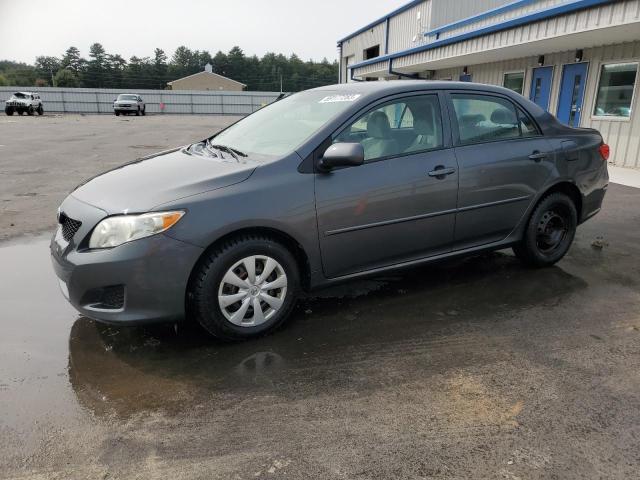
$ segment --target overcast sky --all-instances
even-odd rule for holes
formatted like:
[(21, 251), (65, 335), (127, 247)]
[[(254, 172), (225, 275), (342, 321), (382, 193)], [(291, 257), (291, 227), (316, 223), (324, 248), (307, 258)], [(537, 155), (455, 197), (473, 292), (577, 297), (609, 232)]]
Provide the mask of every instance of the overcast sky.
[(153, 55), (154, 47), (162, 48), (170, 58), (177, 46), (184, 45), (192, 49), (207, 50), (213, 55), (219, 50), (226, 52), (236, 44), (248, 55), (272, 52), (287, 54), (296, 53), (303, 59), (321, 60), (324, 56), (331, 60), (337, 58), (336, 41), (346, 35), (407, 2), (407, 0), (317, 0), (313, 2), (302, 0), (171, 0), (110, 0), (103, 2), (88, 0), (0, 0), (0, 58), (32, 63), (38, 55), (61, 56), (69, 46), (77, 46), (86, 59), (89, 45), (95, 42), (101, 43), (108, 53), (118, 53), (128, 60), (133, 55), (140, 57)]

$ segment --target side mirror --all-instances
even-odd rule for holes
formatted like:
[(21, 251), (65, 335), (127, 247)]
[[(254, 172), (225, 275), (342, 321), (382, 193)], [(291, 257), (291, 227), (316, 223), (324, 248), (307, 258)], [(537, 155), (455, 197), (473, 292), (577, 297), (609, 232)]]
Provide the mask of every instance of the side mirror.
[(328, 147), (323, 156), (318, 162), (318, 166), (321, 170), (328, 171), (337, 167), (349, 167), (362, 165), (364, 162), (364, 147), (359, 143), (335, 143)]

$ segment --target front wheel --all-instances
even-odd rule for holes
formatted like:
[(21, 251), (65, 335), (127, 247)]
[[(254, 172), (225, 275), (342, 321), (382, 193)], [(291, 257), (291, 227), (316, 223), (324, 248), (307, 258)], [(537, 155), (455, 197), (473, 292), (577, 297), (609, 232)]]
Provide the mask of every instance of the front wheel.
[(37, 112), (39, 116), (42, 116), (44, 112), (43, 107), (42, 105), (39, 105), (37, 109)]
[(137, 115), (135, 116), (140, 116), (140, 107), (138, 107), (135, 113)]
[(565, 256), (571, 245), (575, 235), (578, 220), (576, 207), (571, 198), (562, 193), (552, 193), (541, 200), (534, 210), (529, 220), (522, 241), (513, 247), (514, 254), (526, 264), (537, 267), (543, 267), (553, 265)]
[(29, 116), (33, 116), (35, 112), (34, 107), (30, 105), (28, 108), (27, 112)]
[(115, 116), (119, 116), (120, 114), (120, 112), (118, 111), (116, 111), (114, 112)]
[(210, 333), (216, 337), (227, 340), (239, 340), (263, 335), (278, 328), (289, 316), (295, 304), (299, 289), (299, 274), (297, 262), (291, 253), (279, 243), (267, 237), (259, 236), (244, 236), (226, 242), (212, 252), (201, 262), (194, 273), (188, 295), (190, 314)]
[(11, 116), (12, 116), (14, 112), (13, 108), (8, 107), (4, 109), (6, 110), (5, 111), (6, 115)]
[(141, 112), (144, 117), (146, 114), (146, 107), (147, 106), (143, 107), (142, 112)]

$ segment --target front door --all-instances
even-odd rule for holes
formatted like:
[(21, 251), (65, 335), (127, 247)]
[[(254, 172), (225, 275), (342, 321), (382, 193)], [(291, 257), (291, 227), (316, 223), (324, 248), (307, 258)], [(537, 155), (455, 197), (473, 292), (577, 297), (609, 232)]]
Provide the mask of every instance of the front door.
[(581, 111), (586, 80), (588, 63), (577, 63), (564, 65), (559, 97), (557, 115), (558, 120), (572, 127), (578, 127), (580, 123)]
[(335, 135), (332, 142), (360, 142), (365, 150), (365, 164), (356, 167), (337, 169), (327, 173), (317, 173), (315, 177), (315, 189), (318, 231), (324, 272), (327, 277), (333, 278), (450, 251), (454, 228), (458, 181), (457, 163), (451, 148), (446, 143), (438, 94), (424, 94), (398, 98), (374, 107)]
[(532, 101), (542, 108), (548, 110), (549, 106), (550, 94), (552, 81), (553, 69), (552, 65), (551, 66), (543, 67), (534, 68), (533, 71), (530, 93), (530, 100)]

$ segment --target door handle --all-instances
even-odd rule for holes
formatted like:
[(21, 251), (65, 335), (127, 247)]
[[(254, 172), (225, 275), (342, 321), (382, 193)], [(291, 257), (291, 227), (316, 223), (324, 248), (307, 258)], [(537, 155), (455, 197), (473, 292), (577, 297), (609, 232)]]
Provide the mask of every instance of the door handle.
[(455, 172), (455, 168), (450, 167), (446, 168), (442, 165), (438, 165), (431, 171), (427, 173), (431, 177), (435, 177), (438, 179), (443, 179), (448, 175), (452, 174)]
[(530, 158), (528, 159), (538, 162), (547, 157), (549, 155), (545, 152), (535, 151), (527, 157)]

